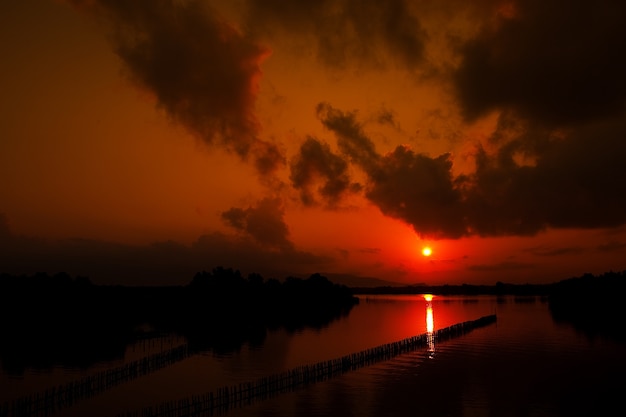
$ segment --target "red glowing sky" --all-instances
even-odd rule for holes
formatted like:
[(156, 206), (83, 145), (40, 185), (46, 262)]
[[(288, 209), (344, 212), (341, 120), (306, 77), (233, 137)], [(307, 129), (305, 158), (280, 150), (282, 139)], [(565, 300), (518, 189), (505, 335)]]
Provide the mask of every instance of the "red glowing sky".
[[(155, 284), (188, 282), (195, 272), (220, 265), (276, 277), (321, 273), (365, 276), (405, 283), (439, 283), (551, 282), (576, 275), (626, 269), (626, 116), (624, 5), (600, 1), (590, 10), (566, 2), (512, 1), (351, 1), (290, 2), (253, 0), (229, 1), (25, 0), (0, 4), (0, 214), (0, 273), (60, 272), (90, 276), (94, 282)], [(426, 244), (434, 251), (428, 258), (421, 254)]]

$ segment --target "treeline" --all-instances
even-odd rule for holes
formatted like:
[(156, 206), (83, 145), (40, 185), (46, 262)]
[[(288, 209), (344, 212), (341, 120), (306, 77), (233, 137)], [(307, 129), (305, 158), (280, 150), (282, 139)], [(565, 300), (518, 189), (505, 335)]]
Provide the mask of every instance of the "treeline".
[(394, 287), (389, 286), (369, 288), (352, 287), (353, 294), (420, 294), (429, 293), (437, 295), (485, 295), (504, 296), (509, 295), (523, 297), (528, 296), (539, 296), (547, 300), (551, 315), (555, 321), (570, 324), (591, 338), (598, 336), (608, 337), (621, 342), (626, 342), (626, 328), (623, 323), (623, 318), (626, 314), (626, 271), (618, 272), (609, 271), (598, 275), (588, 273), (547, 284), (510, 284), (499, 282), (494, 285), (441, 285), (437, 286), (417, 285)]
[(553, 317), (556, 321), (570, 323), (591, 338), (602, 335), (626, 343), (626, 328), (622, 322), (626, 312), (625, 296), (626, 292), (626, 271), (618, 272), (611, 271), (600, 275), (586, 274), (561, 281), (553, 285), (549, 298), (549, 307)]
[[(183, 296), (173, 301), (174, 309), (160, 316), (159, 325), (179, 331), (187, 337), (191, 346), (201, 349), (210, 345), (217, 350), (232, 350), (233, 346), (221, 345), (225, 341), (239, 342), (233, 337), (233, 333), (245, 329), (247, 334), (253, 337), (247, 343), (262, 343), (266, 330), (282, 327), (292, 332), (305, 327), (320, 328), (338, 318), (346, 315), (359, 300), (348, 287), (333, 283), (320, 274), (314, 274), (307, 278), (288, 277), (281, 281), (274, 279), (265, 280), (261, 275), (254, 273), (244, 277), (237, 269), (217, 267), (210, 272), (204, 271), (197, 273), (189, 284), (183, 288)], [(212, 317), (212, 333), (203, 332), (203, 324), (207, 317)]]
[(253, 273), (245, 277), (237, 270), (219, 266), (210, 271), (198, 272), (188, 284), (181, 286), (145, 286), (95, 285), (86, 277), (79, 276), (74, 278), (66, 273), (51, 275), (40, 273), (31, 276), (0, 274), (0, 311), (9, 314), (15, 314), (29, 307), (36, 307), (40, 313), (45, 306), (53, 309), (47, 313), (66, 313), (72, 316), (92, 316), (112, 317), (122, 312), (125, 319), (134, 318), (138, 320), (163, 319), (185, 312), (199, 313), (218, 311), (246, 312), (261, 309), (270, 313), (283, 313), (287, 310), (304, 310), (315, 315), (337, 306), (350, 307), (358, 302), (351, 289), (343, 285), (335, 284), (316, 272), (307, 279), (288, 277), (281, 281), (274, 279), (265, 280), (259, 273)]
[(597, 276), (587, 273), (579, 277), (573, 277), (552, 283), (542, 284), (517, 284), (498, 282), (494, 285), (477, 285), (469, 284), (451, 285), (447, 284), (441, 285), (418, 285), (366, 287), (351, 287), (352, 293), (357, 294), (423, 294), (428, 293), (436, 295), (504, 295), (562, 297), (568, 298), (576, 296), (587, 291), (595, 293), (606, 291), (617, 291), (624, 290), (626, 272), (616, 272), (610, 271)]
[(282, 327), (290, 331), (306, 327), (321, 327), (348, 313), (358, 300), (347, 287), (330, 282), (326, 277), (315, 273), (307, 279), (288, 277), (282, 281), (275, 279), (265, 280), (260, 274), (251, 274), (245, 277), (236, 269), (217, 267), (210, 272), (198, 272), (187, 285), (177, 286), (144, 287), (95, 285), (86, 277), (72, 277), (65, 273), (50, 275), (43, 273), (28, 276), (0, 275), (0, 331), (3, 335), (3, 342), (0, 346), (0, 361), (7, 372), (19, 374), (29, 367), (44, 368), (57, 364), (74, 367), (87, 367), (96, 362), (122, 358), (126, 347), (143, 335), (141, 328), (157, 333), (172, 333), (185, 337), (192, 351), (211, 350), (218, 352), (229, 352), (237, 350), (244, 344), (259, 345), (264, 341), (267, 330)]
[(514, 284), (498, 282), (494, 285), (477, 285), (471, 284), (451, 285), (447, 284), (441, 285), (412, 285), (395, 287), (389, 286), (375, 287), (371, 288), (365, 287), (351, 287), (354, 294), (422, 294), (447, 295), (507, 295), (530, 296), (545, 296), (549, 295), (554, 284)]
[(323, 276), (317, 273), (306, 279), (287, 277), (283, 282), (276, 279), (265, 280), (260, 274), (253, 273), (244, 278), (239, 271), (228, 268), (217, 267), (211, 272), (198, 272), (186, 288), (188, 293), (186, 299), (192, 301), (192, 304), (202, 309), (225, 311), (230, 309), (233, 314), (240, 312), (249, 312), (263, 316), (271, 322), (276, 320), (284, 322), (285, 314), (296, 314), (310, 325), (315, 325), (317, 320), (335, 312), (337, 308), (350, 308), (359, 301), (348, 287), (333, 283)]
[(22, 374), (26, 368), (46, 369), (54, 365), (61, 365), (78, 368), (85, 368), (97, 362), (119, 359), (123, 357), (126, 346), (133, 341), (133, 331), (138, 322), (134, 317), (125, 318), (119, 300), (99, 295), (94, 285), (85, 277), (72, 277), (65, 273), (50, 275), (42, 272), (31, 276), (16, 276), (5, 274), (0, 275), (0, 331), (4, 337), (0, 346), (0, 360), (5, 371), (12, 374)]

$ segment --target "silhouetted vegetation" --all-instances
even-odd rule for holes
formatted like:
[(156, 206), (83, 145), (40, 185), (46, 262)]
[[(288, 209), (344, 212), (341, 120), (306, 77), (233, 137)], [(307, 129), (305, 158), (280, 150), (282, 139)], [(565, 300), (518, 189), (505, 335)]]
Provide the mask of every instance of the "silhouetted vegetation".
[(273, 278), (267, 280), (255, 272), (245, 277), (236, 269), (217, 267), (210, 271), (199, 271), (186, 286), (139, 287), (95, 285), (86, 277), (72, 277), (65, 273), (50, 275), (43, 273), (27, 276), (0, 275), (0, 331), (4, 340), (0, 345), (0, 362), (8, 373), (20, 374), (27, 368), (46, 368), (56, 365), (85, 368), (95, 363), (123, 358), (126, 347), (138, 339), (153, 334), (171, 333), (186, 337), (191, 352), (210, 350), (216, 353), (233, 352), (245, 344), (260, 345), (265, 339), (268, 330), (282, 328), (292, 331), (306, 327), (319, 328), (348, 313), (358, 301), (354, 294), (414, 294), (429, 293), (443, 295), (513, 295), (517, 297), (540, 296), (548, 298), (550, 311), (556, 321), (571, 324), (591, 337), (602, 334), (624, 342), (626, 338), (620, 319), (623, 315), (622, 299), (626, 285), (626, 273), (609, 272), (598, 276), (588, 274), (550, 284), (539, 285), (498, 283), (492, 286), (463, 284), (459, 285), (353, 288), (335, 284), (320, 274), (314, 274), (306, 279), (288, 277), (281, 281)]
[(22, 373), (27, 367), (44, 368), (57, 364), (74, 367), (87, 367), (96, 362), (122, 358), (127, 345), (143, 335), (141, 329), (149, 328), (157, 332), (170, 332), (186, 337), (191, 351), (212, 350), (219, 353), (237, 350), (245, 343), (255, 345), (262, 344), (268, 329), (283, 327), (289, 331), (305, 327), (321, 327), (349, 312), (358, 300), (347, 287), (335, 284), (317, 273), (306, 279), (290, 277), (281, 282), (275, 279), (266, 280), (258, 274), (251, 274), (245, 278), (236, 270), (217, 267), (212, 272), (200, 271), (186, 286), (156, 287), (138, 287), (94, 285), (85, 277), (73, 278), (65, 273), (50, 275), (42, 273), (31, 276), (0, 275), (0, 331), (4, 337), (0, 347), (0, 359), (4, 368), (11, 373)]
[(598, 276), (588, 274), (564, 280), (553, 285), (549, 300), (549, 308), (555, 321), (560, 322), (570, 323), (577, 329), (583, 332), (591, 338), (598, 336), (606, 336), (619, 341), (626, 342), (626, 328), (623, 322), (625, 308), (624, 297), (626, 289), (626, 271), (622, 272), (608, 272)]
[(602, 335), (620, 341), (626, 341), (626, 330), (622, 321), (625, 311), (624, 295), (626, 294), (626, 271), (624, 272), (609, 272), (596, 276), (588, 273), (579, 277), (575, 277), (548, 284), (510, 284), (499, 282), (492, 286), (486, 285), (440, 285), (436, 286), (416, 285), (393, 287), (389, 286), (369, 288), (361, 287), (352, 287), (353, 294), (422, 294), (427, 293), (439, 295), (477, 295), (514, 296), (514, 302), (535, 302), (538, 295), (543, 300), (547, 300), (553, 319), (558, 322), (571, 324), (591, 338)]
[(41, 273), (29, 277), (1, 275), (0, 280), (0, 331), (3, 336), (3, 341), (0, 345), (0, 358), (4, 367), (8, 372), (21, 373), (26, 367), (45, 368), (58, 362), (73, 367), (86, 367), (97, 361), (111, 360), (123, 356), (125, 347), (132, 339), (133, 319), (124, 320), (119, 315), (109, 313), (116, 310), (118, 302), (97, 294), (96, 289), (87, 279), (82, 277), (72, 278), (64, 273), (51, 276)]
[(494, 285), (474, 285), (470, 284), (452, 285), (427, 285), (387, 286), (370, 288), (360, 287), (351, 287), (354, 294), (422, 294), (447, 295), (506, 295), (529, 296), (545, 296), (549, 295), (553, 284), (514, 284), (498, 282)]

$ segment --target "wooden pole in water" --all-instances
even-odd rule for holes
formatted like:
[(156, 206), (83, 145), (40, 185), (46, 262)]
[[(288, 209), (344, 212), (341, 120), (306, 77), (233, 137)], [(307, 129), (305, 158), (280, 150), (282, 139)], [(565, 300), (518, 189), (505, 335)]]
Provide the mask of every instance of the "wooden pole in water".
[[(205, 415), (221, 414), (227, 412), (230, 408), (241, 407), (246, 404), (250, 404), (257, 400), (270, 398), (280, 393), (289, 392), (301, 387), (326, 380), (377, 362), (390, 359), (401, 354), (420, 348), (428, 346), (429, 340), (426, 333), (368, 349), (331, 360), (323, 361), (290, 369), (281, 373), (260, 378), (255, 381), (219, 388), (213, 392), (204, 395), (209, 399), (202, 403), (202, 409), (194, 409), (194, 413)], [(488, 325), (496, 322), (496, 315), (488, 315), (475, 320), (459, 323), (436, 331), (433, 336), (440, 341), (464, 334), (474, 329)], [(189, 407), (179, 406), (173, 411), (177, 417), (190, 417)], [(153, 407), (147, 407), (141, 416), (152, 416)], [(116, 417), (124, 417), (120, 414)]]

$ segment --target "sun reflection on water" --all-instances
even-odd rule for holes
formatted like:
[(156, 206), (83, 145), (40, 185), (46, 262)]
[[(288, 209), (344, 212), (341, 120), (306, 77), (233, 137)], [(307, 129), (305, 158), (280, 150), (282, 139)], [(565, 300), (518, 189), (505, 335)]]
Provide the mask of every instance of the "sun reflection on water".
[(432, 303), (433, 295), (429, 294), (425, 294), (424, 298), (426, 302), (426, 326), (427, 334), (428, 354), (429, 358), (433, 357), (435, 352), (434, 333), (434, 320)]

